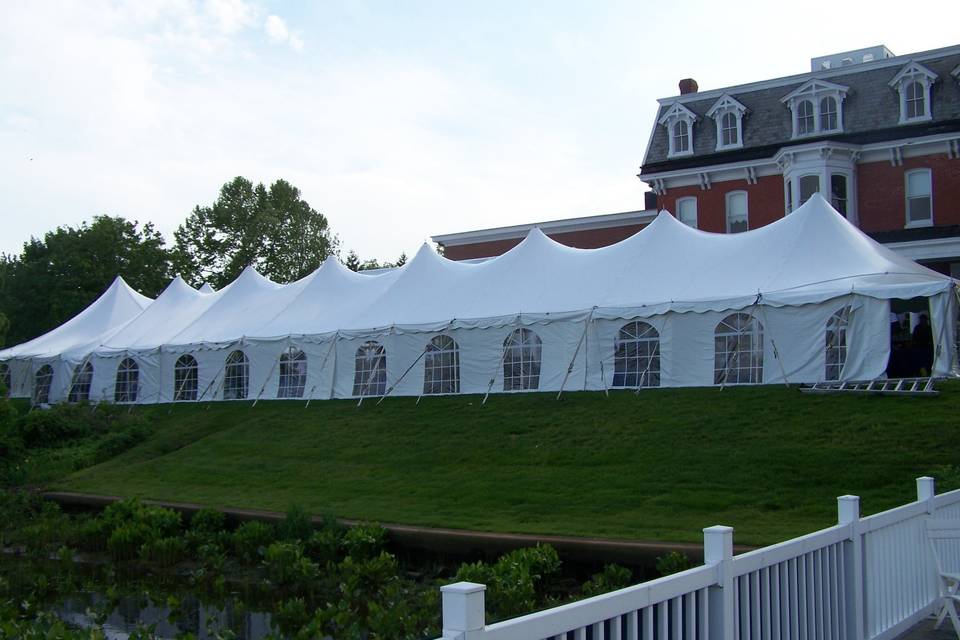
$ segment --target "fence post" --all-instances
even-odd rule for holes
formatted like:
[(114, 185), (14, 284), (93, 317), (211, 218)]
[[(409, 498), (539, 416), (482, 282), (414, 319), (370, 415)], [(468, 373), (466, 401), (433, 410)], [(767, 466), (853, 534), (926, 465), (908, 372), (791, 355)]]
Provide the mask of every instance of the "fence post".
[(863, 570), (863, 538), (860, 528), (860, 497), (852, 495), (845, 495), (837, 498), (838, 504), (838, 524), (849, 526), (849, 540), (844, 543), (843, 550), (845, 580), (847, 637), (853, 640), (864, 640), (864, 618), (865, 586)]
[(935, 484), (934, 478), (927, 476), (916, 478), (917, 490), (917, 501), (926, 501), (927, 505), (926, 509), (928, 514), (932, 514), (934, 511)]
[(454, 640), (473, 640), (482, 636), (485, 625), (485, 585), (467, 582), (459, 582), (441, 587), (442, 601), (442, 616), (443, 638)]
[(708, 637), (712, 640), (734, 640), (734, 579), (732, 569), (733, 547), (733, 528), (718, 525), (704, 529), (704, 560), (706, 565), (716, 566), (716, 585), (710, 587), (708, 591), (709, 633)]

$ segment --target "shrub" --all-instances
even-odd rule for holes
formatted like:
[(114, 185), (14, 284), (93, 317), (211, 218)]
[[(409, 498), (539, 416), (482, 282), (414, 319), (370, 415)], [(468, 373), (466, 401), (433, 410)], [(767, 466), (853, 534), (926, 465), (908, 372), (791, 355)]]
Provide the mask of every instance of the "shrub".
[(632, 583), (632, 572), (627, 568), (614, 564), (605, 565), (603, 571), (594, 575), (582, 585), (581, 592), (584, 597), (591, 597), (626, 587)]
[(273, 527), (266, 523), (258, 521), (249, 521), (241, 524), (233, 533), (233, 544), (235, 551), (240, 558), (249, 562), (258, 561), (264, 554), (267, 547), (274, 541), (275, 535)]
[(321, 566), (337, 562), (342, 542), (343, 535), (342, 531), (335, 528), (328, 527), (314, 532), (304, 544), (304, 548), (307, 555)]
[(187, 542), (181, 537), (166, 537), (148, 541), (143, 544), (140, 550), (139, 554), (141, 558), (158, 564), (165, 567), (173, 566), (185, 558), (187, 554)]
[(308, 590), (319, 575), (319, 569), (317, 565), (304, 555), (300, 543), (296, 542), (279, 541), (269, 545), (264, 554), (264, 566), (271, 580), (279, 585), (293, 588), (299, 590)]
[(682, 552), (672, 551), (667, 554), (656, 559), (656, 569), (661, 576), (665, 576), (684, 571), (691, 568), (692, 564), (688, 556)]
[(138, 444), (147, 438), (150, 432), (149, 426), (141, 424), (132, 424), (118, 431), (109, 433), (95, 445), (94, 457), (96, 462), (102, 462), (114, 457)]
[(477, 582), (487, 585), (487, 600), (493, 617), (504, 618), (522, 614), (536, 608), (539, 602), (544, 602), (546, 595), (546, 588), (557, 577), (561, 564), (555, 549), (548, 545), (538, 545), (535, 547), (516, 550), (504, 555), (492, 566), (482, 562), (461, 565), (456, 576), (457, 581)]
[(347, 530), (342, 538), (341, 545), (345, 555), (352, 557), (357, 560), (370, 559), (378, 556), (383, 552), (388, 534), (387, 530), (377, 524), (361, 523)]
[(277, 537), (282, 540), (307, 540), (313, 532), (313, 526), (309, 515), (303, 508), (298, 505), (293, 505), (287, 509), (286, 518), (277, 525)]

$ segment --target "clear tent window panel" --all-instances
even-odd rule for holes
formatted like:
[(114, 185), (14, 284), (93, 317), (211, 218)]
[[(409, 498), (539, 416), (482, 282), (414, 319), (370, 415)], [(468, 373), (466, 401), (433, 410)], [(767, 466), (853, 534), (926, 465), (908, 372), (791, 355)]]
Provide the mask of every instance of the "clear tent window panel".
[(93, 365), (89, 361), (75, 366), (72, 378), (70, 390), (68, 394), (68, 402), (73, 403), (90, 401), (90, 392), (93, 376)]
[(131, 358), (124, 358), (118, 365), (115, 381), (114, 401), (118, 403), (129, 403), (137, 401), (139, 389), (139, 367), (136, 361)]
[(0, 363), (0, 387), (1, 385), (8, 395), (12, 390), (12, 377), (9, 365), (5, 363)]
[(460, 392), (460, 371), (459, 348), (457, 343), (451, 336), (441, 335), (433, 338), (426, 347), (424, 366), (424, 376), (423, 395), (455, 394)]
[(735, 313), (724, 318), (715, 328), (715, 369), (714, 384), (762, 383), (763, 370), (763, 327), (757, 318), (744, 313)]
[(192, 355), (184, 354), (177, 359), (174, 368), (174, 401), (196, 401), (198, 396), (198, 364), (196, 360)]
[(375, 341), (367, 341), (357, 349), (355, 360), (355, 373), (353, 391), (353, 396), (383, 396), (386, 391), (386, 352), (383, 346)]
[(49, 365), (44, 365), (37, 370), (34, 379), (34, 392), (33, 396), (34, 404), (47, 404), (49, 401), (49, 396), (54, 373), (53, 368)]
[(615, 344), (613, 387), (624, 388), (656, 387), (660, 386), (660, 369), (659, 334), (650, 323), (635, 321), (624, 325), (618, 333)]
[(280, 375), (277, 398), (303, 398), (307, 377), (307, 358), (304, 352), (294, 347), (291, 347), (281, 354), (279, 368)]
[(237, 400), (247, 398), (249, 390), (249, 361), (245, 353), (240, 350), (235, 350), (227, 357), (224, 370), (223, 397), (224, 400)]
[(541, 366), (542, 344), (540, 337), (534, 331), (524, 328), (513, 331), (504, 342), (503, 371), (503, 391), (510, 391), (534, 390), (538, 389)]
[(830, 381), (840, 380), (847, 355), (847, 331), (851, 307), (848, 305), (837, 311), (828, 319), (825, 336), (825, 380)]

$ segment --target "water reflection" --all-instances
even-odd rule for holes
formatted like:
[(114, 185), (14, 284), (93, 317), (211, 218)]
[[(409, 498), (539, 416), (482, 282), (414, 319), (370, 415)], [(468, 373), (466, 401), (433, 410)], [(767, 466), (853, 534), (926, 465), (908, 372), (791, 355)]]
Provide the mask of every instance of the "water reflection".
[[(216, 640), (217, 634), (228, 630), (233, 632), (238, 640), (263, 640), (271, 633), (271, 615), (266, 612), (248, 610), (233, 600), (228, 600), (221, 605), (206, 605), (196, 597), (184, 596), (173, 609), (165, 603), (155, 603), (148, 598), (122, 597), (101, 626), (108, 640), (126, 640), (137, 627), (153, 627), (153, 633), (159, 638), (174, 639), (180, 634), (191, 633), (199, 640)], [(81, 593), (67, 599), (55, 611), (62, 620), (79, 627), (88, 628), (96, 625), (95, 612), (109, 606), (109, 600), (99, 593)]]

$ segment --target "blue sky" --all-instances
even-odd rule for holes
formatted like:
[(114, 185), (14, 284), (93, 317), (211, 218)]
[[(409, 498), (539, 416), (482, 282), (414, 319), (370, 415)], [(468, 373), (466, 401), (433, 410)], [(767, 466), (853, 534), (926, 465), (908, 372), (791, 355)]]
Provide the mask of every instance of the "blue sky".
[(76, 225), (101, 212), (155, 223), (168, 237), (195, 205), (213, 202), (222, 184), (238, 174), (264, 183), (283, 177), (300, 187), (307, 202), (326, 215), (345, 247), (366, 258), (395, 259), (402, 251), (411, 254), (432, 234), (642, 208), (644, 186), (636, 177), (659, 97), (675, 95), (679, 78), (693, 76), (702, 90), (803, 72), (813, 56), (883, 43), (900, 55), (959, 43), (960, 2), (918, 3), (905, 23), (904, 4), (699, 2), (322, 2), (286, 3), (255, 0), (145, 0), (133, 2), (79, 1), (7, 3), (0, 21), (0, 251), (17, 252), (25, 240), (62, 224)]

